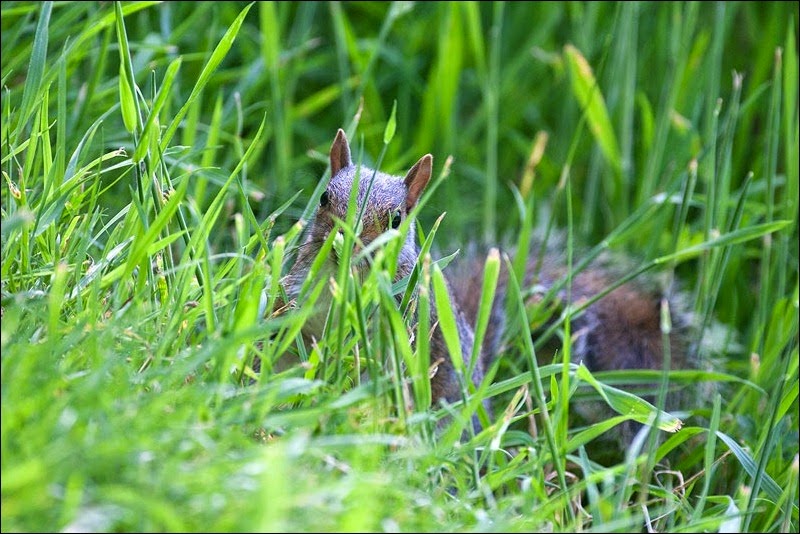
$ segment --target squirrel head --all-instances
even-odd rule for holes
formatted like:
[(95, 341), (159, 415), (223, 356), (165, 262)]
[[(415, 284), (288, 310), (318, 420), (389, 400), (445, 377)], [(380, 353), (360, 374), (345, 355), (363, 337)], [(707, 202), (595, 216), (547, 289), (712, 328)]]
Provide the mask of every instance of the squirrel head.
[[(336, 218), (345, 219), (351, 190), (358, 170), (359, 176), (357, 199), (357, 207), (359, 211), (364, 206), (359, 237), (365, 246), (389, 228), (398, 228), (402, 222), (416, 205), (431, 176), (432, 168), (432, 156), (428, 154), (422, 157), (408, 172), (405, 177), (391, 175), (362, 166), (359, 171), (352, 161), (350, 148), (345, 132), (339, 128), (330, 150), (331, 180), (320, 198), (320, 203), (313, 223), (312, 232), (315, 240), (321, 240), (336, 227)], [(402, 256), (415, 254), (413, 222), (408, 232)], [(372, 187), (367, 198), (367, 190), (372, 179)], [(400, 259), (408, 259), (412, 264), (416, 257)]]

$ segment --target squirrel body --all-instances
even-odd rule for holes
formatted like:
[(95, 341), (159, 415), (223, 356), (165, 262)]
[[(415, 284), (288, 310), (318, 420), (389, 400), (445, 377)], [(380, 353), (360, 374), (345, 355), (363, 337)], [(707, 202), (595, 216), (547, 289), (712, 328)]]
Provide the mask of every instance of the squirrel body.
[[(653, 288), (632, 280), (592, 304), (572, 321), (574, 334), (573, 353), (576, 360), (582, 360), (592, 370), (635, 369), (661, 369), (663, 359), (663, 338), (660, 325), (662, 296)], [(432, 155), (422, 157), (403, 177), (390, 175), (361, 166), (356, 206), (363, 211), (360, 239), (364, 247), (389, 228), (396, 228), (412, 211), (429, 180), (432, 170)], [(330, 151), (331, 177), (293, 265), (282, 282), (290, 301), (297, 298), (313, 262), (326, 238), (336, 227), (335, 218), (345, 220), (351, 188), (357, 172), (344, 131), (339, 129)], [(465, 363), (469, 363), (474, 337), (473, 333), (480, 297), (484, 263), (483, 255), (472, 253), (448, 266), (445, 273)], [(461, 400), (461, 387), (450, 355), (438, 325), (436, 308), (432, 298), (430, 324), (432, 328), (430, 340), (431, 363), (439, 362), (431, 380), (432, 404)], [(500, 351), (505, 325), (504, 309), (508, 271), (502, 266), (488, 327), (472, 379), (476, 385), (482, 381), (486, 370)], [(523, 287), (537, 286), (546, 291), (566, 276), (567, 271), (560, 252), (549, 246), (541, 259), (537, 255), (539, 246), (531, 246)], [(571, 303), (579, 303), (600, 293), (620, 278), (611, 263), (600, 259), (572, 277)], [(690, 358), (686, 321), (677, 312), (672, 320), (675, 327), (669, 335), (673, 367), (683, 366)], [(419, 255), (412, 220), (397, 263), (395, 282), (409, 276)], [(326, 314), (322, 313), (307, 320), (302, 334), (308, 338), (321, 336)], [(338, 259), (332, 249), (323, 274), (335, 271)], [(561, 290), (556, 297), (566, 300), (566, 290)], [(368, 184), (374, 172), (375, 176), (367, 199)], [(541, 297), (541, 292), (534, 292), (533, 299)]]
[[(671, 319), (669, 342), (672, 368), (693, 367), (696, 350), (691, 340), (693, 324), (682, 294), (660, 292), (656, 279), (627, 281), (572, 317), (572, 353), (574, 361), (583, 363), (591, 370), (661, 369), (664, 361), (664, 341), (661, 326), (662, 300), (666, 299)], [(631, 266), (622, 258), (602, 255), (584, 269), (573, 274), (569, 296), (565, 284), (555, 295), (556, 309), (562, 311), (568, 300), (574, 306), (580, 305), (604, 291), (630, 272)], [(563, 252), (550, 245), (540, 254), (540, 240), (534, 239), (529, 246), (525, 276), (521, 287), (531, 289), (533, 294), (526, 299), (526, 305), (542, 300), (548, 291), (568, 276), (568, 270)], [(474, 327), (478, 311), (480, 291), (476, 291), (475, 280), (483, 279), (484, 255), (472, 250), (460, 261), (454, 261), (449, 267), (450, 291), (469, 324)], [(482, 348), (486, 368), (500, 351), (506, 325), (505, 302), (509, 274), (502, 263), (489, 323)], [(514, 250), (506, 253), (513, 258)]]

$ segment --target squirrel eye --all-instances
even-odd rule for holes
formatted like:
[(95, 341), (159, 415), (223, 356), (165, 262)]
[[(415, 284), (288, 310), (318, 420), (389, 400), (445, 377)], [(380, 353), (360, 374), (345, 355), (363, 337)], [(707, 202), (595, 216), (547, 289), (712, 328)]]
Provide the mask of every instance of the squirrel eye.
[(402, 221), (402, 219), (401, 214), (399, 210), (396, 210), (396, 211), (392, 213), (390, 222), (391, 226), (393, 229), (397, 229), (400, 225)]
[(320, 199), (320, 207), (326, 207), (329, 203), (329, 196), (327, 191), (324, 191), (321, 196)]

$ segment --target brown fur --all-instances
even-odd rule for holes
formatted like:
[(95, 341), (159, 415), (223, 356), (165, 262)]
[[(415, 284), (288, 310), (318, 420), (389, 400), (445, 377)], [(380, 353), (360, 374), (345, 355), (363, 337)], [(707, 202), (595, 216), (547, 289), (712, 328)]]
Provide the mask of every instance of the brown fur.
[[(619, 287), (588, 307), (583, 313), (573, 317), (571, 330), (575, 335), (573, 346), (574, 360), (583, 362), (592, 370), (649, 369), (662, 369), (664, 359), (661, 326), (661, 294), (654, 289), (659, 285), (651, 277), (644, 281), (633, 281)], [(485, 255), (476, 252), (473, 248), (447, 268), (453, 295), (468, 321), (474, 327), (480, 302)], [(571, 299), (574, 304), (582, 303), (605, 291), (624, 275), (622, 268), (614, 268), (612, 260), (603, 257), (575, 275), (572, 280)], [(567, 270), (560, 254), (550, 246), (539, 262), (534, 254), (528, 259), (524, 288), (539, 284), (541, 290), (528, 299), (529, 306), (554, 285), (567, 277)], [(502, 264), (490, 321), (482, 347), (484, 366), (488, 366), (500, 350), (505, 327), (505, 299), (508, 274), (505, 264)], [(670, 305), (673, 328), (670, 334), (671, 368), (680, 368), (691, 364), (693, 350), (689, 343), (689, 321), (681, 303), (671, 298)], [(557, 294), (562, 309), (567, 297), (566, 288)], [(534, 241), (528, 249), (539, 251), (539, 241)]]

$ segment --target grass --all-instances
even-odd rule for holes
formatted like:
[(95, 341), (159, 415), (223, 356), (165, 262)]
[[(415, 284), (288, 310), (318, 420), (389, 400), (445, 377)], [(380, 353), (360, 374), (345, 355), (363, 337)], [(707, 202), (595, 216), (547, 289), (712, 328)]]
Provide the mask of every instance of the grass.
[[(796, 3), (304, 3), (6, 2), (2, 4), (2, 361), (2, 530), (523, 531), (798, 531), (798, 9)], [(542, 352), (548, 339), (570, 333), (570, 321), (556, 321), (544, 335), (529, 336), (542, 311), (518, 306), (525, 288), (510, 288), (508, 350), (483, 384), (464, 383), (465, 403), (428, 409), (426, 313), (429, 308), (450, 309), (443, 282), (452, 253), (472, 241), (525, 248), (536, 231), (559, 236), (575, 270), (605, 251), (633, 258), (629, 278), (663, 274), (680, 282), (700, 323), (731, 335), (709, 371), (591, 373), (570, 363), (568, 341), (552, 363)], [(417, 213), (422, 262), (411, 280), (393, 283), (399, 237), (390, 234), (362, 284), (344, 266), (332, 277), (310, 276), (300, 308), (277, 315), (280, 286), (300, 239), (325, 183), (328, 148), (338, 127), (348, 129), (354, 159), (399, 175), (426, 153), (434, 154), (434, 176)], [(628, 419), (648, 420), (654, 409), (623, 389), (655, 381), (713, 393), (691, 397), (680, 432), (645, 432), (626, 449), (602, 441)], [(298, 333), (319, 299), (334, 291), (323, 339), (306, 345)], [(617, 408), (591, 424), (572, 417), (587, 397)], [(284, 372), (270, 371), (268, 364), (289, 349), (307, 363)], [(247, 378), (255, 354), (268, 365), (254, 384)], [(470, 418), (477, 413), (485, 430), (470, 434)], [(480, 405), (487, 397), (495, 409), (491, 420)], [(670, 414), (661, 413), (660, 428), (675, 424)], [(494, 287), (491, 264), (483, 291)]]

